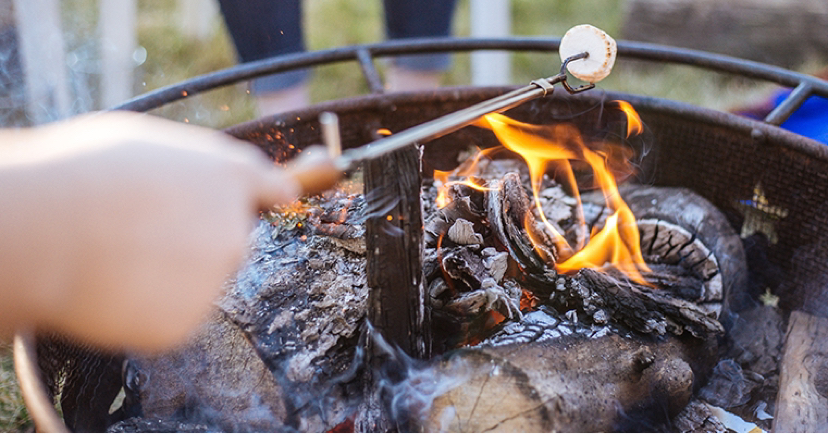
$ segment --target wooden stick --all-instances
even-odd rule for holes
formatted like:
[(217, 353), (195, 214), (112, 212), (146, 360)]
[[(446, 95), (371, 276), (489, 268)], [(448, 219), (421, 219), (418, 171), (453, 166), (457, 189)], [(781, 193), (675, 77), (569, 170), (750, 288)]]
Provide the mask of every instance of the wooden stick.
[[(364, 163), (364, 186), (367, 208), (374, 214), (365, 221), (366, 265), (367, 282), (370, 289), (367, 317), (378, 333), (389, 343), (398, 347), (411, 356), (421, 358), (429, 357), (431, 338), (423, 279), (423, 226), (421, 189), (421, 148), (410, 146)], [(365, 397), (355, 420), (355, 432), (386, 432), (392, 430), (407, 431), (405, 425), (395, 427), (389, 418), (379, 384), (380, 379), (373, 374), (380, 371), (386, 355), (369, 338), (367, 352), (370, 368), (366, 374), (364, 386)]]
[(790, 317), (780, 370), (780, 384), (773, 427), (774, 432), (828, 432), (828, 318), (814, 316), (800, 311), (793, 311)]
[[(427, 357), (427, 321), (422, 271), (423, 243), (423, 224), (421, 196), (420, 148), (409, 147), (364, 163), (364, 177), (367, 209), (374, 209), (377, 214), (366, 220), (367, 278), (370, 292), (368, 318), (388, 342), (398, 346), (408, 354), (417, 357)], [(393, 206), (377, 207), (372, 203), (393, 203)]]

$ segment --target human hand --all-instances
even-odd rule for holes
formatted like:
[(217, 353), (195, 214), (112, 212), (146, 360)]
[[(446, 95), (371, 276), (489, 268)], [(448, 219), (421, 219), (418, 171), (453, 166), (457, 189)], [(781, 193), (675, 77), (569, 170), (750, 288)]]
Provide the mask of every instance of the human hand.
[(95, 344), (154, 351), (181, 341), (202, 319), (227, 278), (241, 263), (256, 210), (292, 200), (300, 192), (297, 183), (286, 172), (276, 169), (259, 149), (212, 130), (180, 124), (145, 115), (124, 112), (95, 114), (21, 133), (4, 133), (0, 140), (15, 142), (13, 149), (0, 148), (0, 199), (5, 213), (0, 220), (0, 233), (4, 241), (0, 256), (0, 292), (5, 299), (4, 322), (16, 326), (26, 323), (56, 329)]

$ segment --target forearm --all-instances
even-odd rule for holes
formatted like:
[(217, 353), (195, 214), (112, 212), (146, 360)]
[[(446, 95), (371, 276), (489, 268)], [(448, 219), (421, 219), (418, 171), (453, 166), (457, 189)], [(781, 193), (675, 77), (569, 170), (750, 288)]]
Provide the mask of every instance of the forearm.
[(0, 132), (0, 164), (0, 328), (8, 329), (30, 324), (59, 331), (101, 345), (151, 350), (168, 347), (184, 338), (203, 318), (228, 276), (241, 262), (250, 228), (258, 208), (291, 200), (300, 187), (292, 177), (274, 168), (261, 151), (216, 131), (189, 126), (135, 113), (102, 113), (20, 133)]
[(18, 133), (2, 132), (0, 136), (0, 188), (0, 241), (0, 297), (3, 301), (0, 305), (0, 325), (5, 330), (29, 323), (37, 323), (54, 310), (59, 301), (59, 296), (56, 292), (67, 272), (68, 263), (64, 231), (69, 232), (71, 228), (60, 227), (60, 209), (62, 205), (47, 164), (43, 164), (44, 154), (32, 148), (39, 135), (33, 132)]

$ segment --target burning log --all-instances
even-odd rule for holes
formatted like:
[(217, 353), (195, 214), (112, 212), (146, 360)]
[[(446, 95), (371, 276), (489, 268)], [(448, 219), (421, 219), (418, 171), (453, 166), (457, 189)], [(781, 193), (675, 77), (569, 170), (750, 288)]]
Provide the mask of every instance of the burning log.
[(643, 254), (653, 263), (678, 267), (684, 270), (683, 274), (689, 274), (701, 280), (702, 284), (691, 298), (706, 311), (719, 316), (726, 307), (728, 294), (744, 292), (747, 284), (747, 274), (746, 259), (741, 239), (721, 212), (707, 200), (685, 188), (650, 187), (629, 185), (621, 188), (621, 194), (635, 215), (642, 235)]
[[(679, 335), (686, 330), (698, 337), (723, 333), (723, 328), (717, 320), (724, 300), (725, 287), (743, 284), (745, 274), (744, 257), (740, 241), (721, 214), (701, 198), (687, 191), (644, 189), (631, 198), (630, 207), (641, 208), (638, 202), (675, 207), (672, 212), (660, 208), (646, 209), (641, 213), (647, 218), (639, 221), (646, 253), (659, 272), (644, 273), (658, 285), (657, 289), (616, 274), (584, 269), (572, 276), (557, 275), (543, 258), (556, 256), (552, 249), (539, 250), (537, 246), (554, 246), (534, 222), (529, 206), (530, 201), (515, 173), (488, 191), (488, 220), (492, 229), (522, 272), (519, 281), (537, 293), (548, 296), (552, 304), (564, 312), (575, 309), (600, 323), (605, 323), (609, 317), (643, 333), (661, 335), (669, 332)], [(692, 205), (699, 210), (695, 217), (706, 222), (706, 226), (697, 224), (689, 229), (656, 217), (679, 213)], [(721, 270), (718, 257), (724, 258), (728, 269)], [(720, 230), (718, 237), (713, 237), (711, 227)], [(699, 235), (692, 235), (697, 227), (705, 231)], [(711, 249), (704, 240), (714, 240)], [(656, 197), (673, 198), (659, 202)]]
[(694, 371), (701, 372), (715, 360), (715, 340), (681, 340), (674, 338), (655, 341), (624, 336), (608, 327), (590, 327), (541, 311), (528, 313), (524, 321), (507, 326), (501, 333), (475, 347), (453, 351), (431, 368), (436, 378), (455, 377), (454, 387), (434, 399), (432, 406), (419, 422), (424, 431), (484, 432), (489, 431), (520, 432), (575, 431), (584, 432), (651, 429), (669, 415), (676, 415), (690, 400), (697, 377)]
[(521, 267), (525, 272), (531, 275), (538, 274), (543, 275), (548, 269), (547, 264), (554, 264), (557, 259), (557, 252), (551, 240), (542, 230), (538, 230), (532, 210), (532, 203), (522, 186), (520, 176), (516, 173), (509, 173), (501, 180), (494, 181), (488, 185), (488, 220), (491, 227), (498, 239), (509, 251), (510, 255)]
[(793, 311), (790, 316), (780, 371), (780, 389), (777, 399), (773, 430), (777, 432), (828, 432), (828, 356), (828, 319), (814, 316), (800, 311)]

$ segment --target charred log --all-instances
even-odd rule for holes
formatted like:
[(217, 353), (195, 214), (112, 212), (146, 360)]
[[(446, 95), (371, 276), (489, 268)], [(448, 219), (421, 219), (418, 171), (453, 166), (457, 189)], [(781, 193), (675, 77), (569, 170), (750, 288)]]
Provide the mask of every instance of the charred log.
[(654, 341), (621, 335), (607, 327), (589, 327), (537, 311), (527, 315), (524, 321), (509, 326), (509, 330), (476, 347), (459, 350), (450, 354), (431, 368), (434, 376), (455, 378), (454, 387), (434, 399), (433, 405), (420, 422), (424, 431), (484, 432), (489, 431), (522, 432), (573, 431), (586, 432), (649, 429), (682, 410), (691, 397), (694, 384), (709, 370), (715, 355), (715, 339), (682, 341), (677, 338)]
[[(166, 427), (178, 429), (199, 429), (199, 425), (214, 431), (235, 432), (285, 430), (284, 422), (288, 419), (287, 410), (283, 397), (284, 391), (241, 331), (220, 312), (215, 312), (213, 318), (184, 346), (156, 356), (132, 356), (125, 370), (126, 411), (131, 415), (140, 416), (142, 421), (134, 420), (117, 428), (123, 432), (129, 428), (152, 429)], [(325, 429), (325, 424), (309, 419), (305, 428), (313, 430)]]
[(426, 357), (429, 353), (427, 346), (430, 341), (425, 292), (423, 285), (423, 223), (421, 199), (421, 149), (410, 147), (365, 163), (364, 174), (366, 196), (379, 200), (372, 192), (381, 192), (395, 198), (395, 204), (382, 215), (370, 216), (366, 222), (367, 265), (366, 269), (370, 294), (368, 317), (374, 327), (391, 343), (399, 346), (406, 352), (417, 357)]
[[(421, 196), (421, 148), (408, 147), (364, 164), (365, 193), (373, 202), (381, 199), (377, 192), (395, 199), (385, 214), (369, 216), (366, 222), (367, 282), (370, 289), (367, 318), (378, 334), (410, 356), (421, 358), (429, 356), (431, 349), (431, 332), (428, 301), (425, 292), (423, 276), (423, 222)], [(387, 416), (385, 398), (379, 385), (383, 380), (378, 374), (387, 362), (385, 354), (371, 340), (367, 345), (367, 368), (364, 383), (364, 398), (355, 421), (356, 429), (362, 431), (386, 431), (392, 429), (394, 422)]]
[(633, 329), (646, 334), (664, 335), (668, 332), (680, 336), (685, 330), (697, 337), (705, 337), (712, 334), (722, 334), (724, 329), (715, 317), (710, 316), (695, 303), (673, 296), (658, 289), (645, 286), (609, 273), (604, 273), (589, 269), (583, 269), (564, 285), (569, 287), (570, 300), (583, 299), (585, 312), (595, 312), (595, 308), (604, 310), (615, 320), (625, 324)]
[(527, 274), (543, 274), (551, 271), (545, 264), (553, 264), (557, 258), (557, 252), (553, 243), (543, 230), (537, 230), (537, 223), (534, 217), (532, 204), (523, 187), (519, 175), (515, 173), (509, 173), (500, 180), (492, 181), (488, 184), (487, 210), (489, 223), (498, 240), (508, 251), (510, 255)]
[[(253, 246), (247, 263), (228, 284), (227, 294), (218, 304), (229, 320), (241, 330), (282, 390), (281, 399), (285, 409), (285, 419), (275, 421), (289, 430), (305, 429), (323, 431), (344, 420), (363, 393), (362, 378), (353, 373), (361, 363), (356, 355), (359, 330), (367, 312), (368, 294), (365, 272), (365, 240), (363, 227), (360, 223), (365, 212), (365, 203), (360, 196), (337, 194), (332, 197), (312, 198), (307, 210), (281, 214), (271, 223), (262, 220), (252, 235)], [(344, 225), (345, 231), (332, 231), (323, 229), (334, 223)]]

